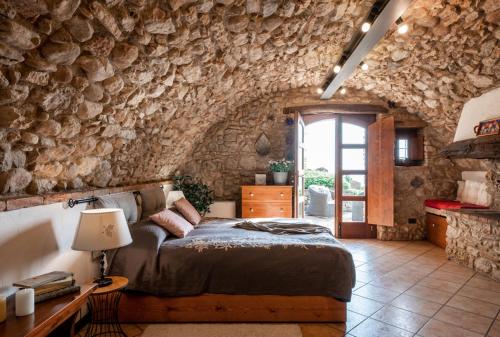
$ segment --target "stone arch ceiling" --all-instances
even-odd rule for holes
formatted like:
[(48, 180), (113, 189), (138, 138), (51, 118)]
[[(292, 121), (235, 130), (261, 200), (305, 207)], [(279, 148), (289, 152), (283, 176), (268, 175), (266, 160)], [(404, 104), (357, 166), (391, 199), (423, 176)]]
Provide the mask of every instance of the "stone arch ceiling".
[[(242, 104), (258, 97), (293, 88), (320, 85), (374, 1), (350, 0), (339, 1), (217, 0), (194, 1), (114, 0), (89, 1), (69, 0), (0, 0), (0, 194), (24, 191), (40, 193), (52, 190), (114, 185), (166, 178), (186, 159), (196, 142), (200, 142), (210, 126), (224, 119)], [(465, 100), (498, 85), (498, 25), (499, 10), (497, 1), (418, 1), (407, 12), (414, 25), (406, 43), (390, 32), (369, 57), (373, 72), (356, 74), (347, 85), (363, 88), (405, 106), (437, 125), (445, 124), (439, 114), (456, 123), (457, 113)], [(448, 101), (443, 101), (442, 94), (446, 89)], [(439, 76), (432, 75), (435, 68), (439, 68)]]

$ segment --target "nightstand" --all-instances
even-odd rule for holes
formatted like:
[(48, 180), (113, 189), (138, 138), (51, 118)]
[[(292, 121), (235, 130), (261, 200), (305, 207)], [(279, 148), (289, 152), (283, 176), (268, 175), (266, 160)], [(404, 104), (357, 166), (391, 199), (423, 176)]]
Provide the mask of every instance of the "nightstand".
[(89, 324), (85, 337), (102, 336), (121, 336), (128, 337), (123, 331), (118, 320), (118, 310), (121, 294), (121, 290), (128, 285), (128, 280), (126, 277), (116, 276), (106, 276), (112, 279), (112, 283), (108, 286), (96, 288), (89, 298), (89, 309), (91, 316), (91, 321)]

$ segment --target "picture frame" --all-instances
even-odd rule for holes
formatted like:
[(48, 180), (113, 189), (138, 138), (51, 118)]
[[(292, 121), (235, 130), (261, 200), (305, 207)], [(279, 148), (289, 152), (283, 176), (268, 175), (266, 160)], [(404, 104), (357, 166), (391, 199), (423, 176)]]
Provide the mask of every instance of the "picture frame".
[(482, 121), (477, 125), (474, 128), (474, 133), (475, 133), (477, 137), (496, 135), (500, 135), (500, 116), (494, 118)]

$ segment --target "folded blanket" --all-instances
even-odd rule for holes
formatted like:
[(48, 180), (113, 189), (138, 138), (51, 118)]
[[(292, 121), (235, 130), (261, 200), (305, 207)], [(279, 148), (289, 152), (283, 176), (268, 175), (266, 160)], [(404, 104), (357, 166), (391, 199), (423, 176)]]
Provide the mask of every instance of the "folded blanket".
[(251, 221), (244, 221), (242, 222), (236, 223), (233, 227), (244, 229), (246, 230), (263, 231), (281, 235), (284, 234), (314, 234), (325, 233), (332, 234), (329, 228), (322, 226), (314, 224), (308, 223), (288, 223), (268, 221), (255, 223)]

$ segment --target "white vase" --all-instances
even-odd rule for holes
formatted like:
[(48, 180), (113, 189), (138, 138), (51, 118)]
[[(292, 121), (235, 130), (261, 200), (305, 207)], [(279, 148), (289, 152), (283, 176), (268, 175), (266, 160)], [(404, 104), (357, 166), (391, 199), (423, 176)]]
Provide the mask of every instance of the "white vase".
[(273, 172), (273, 176), (274, 184), (277, 185), (284, 185), (287, 183), (288, 177), (288, 172)]

